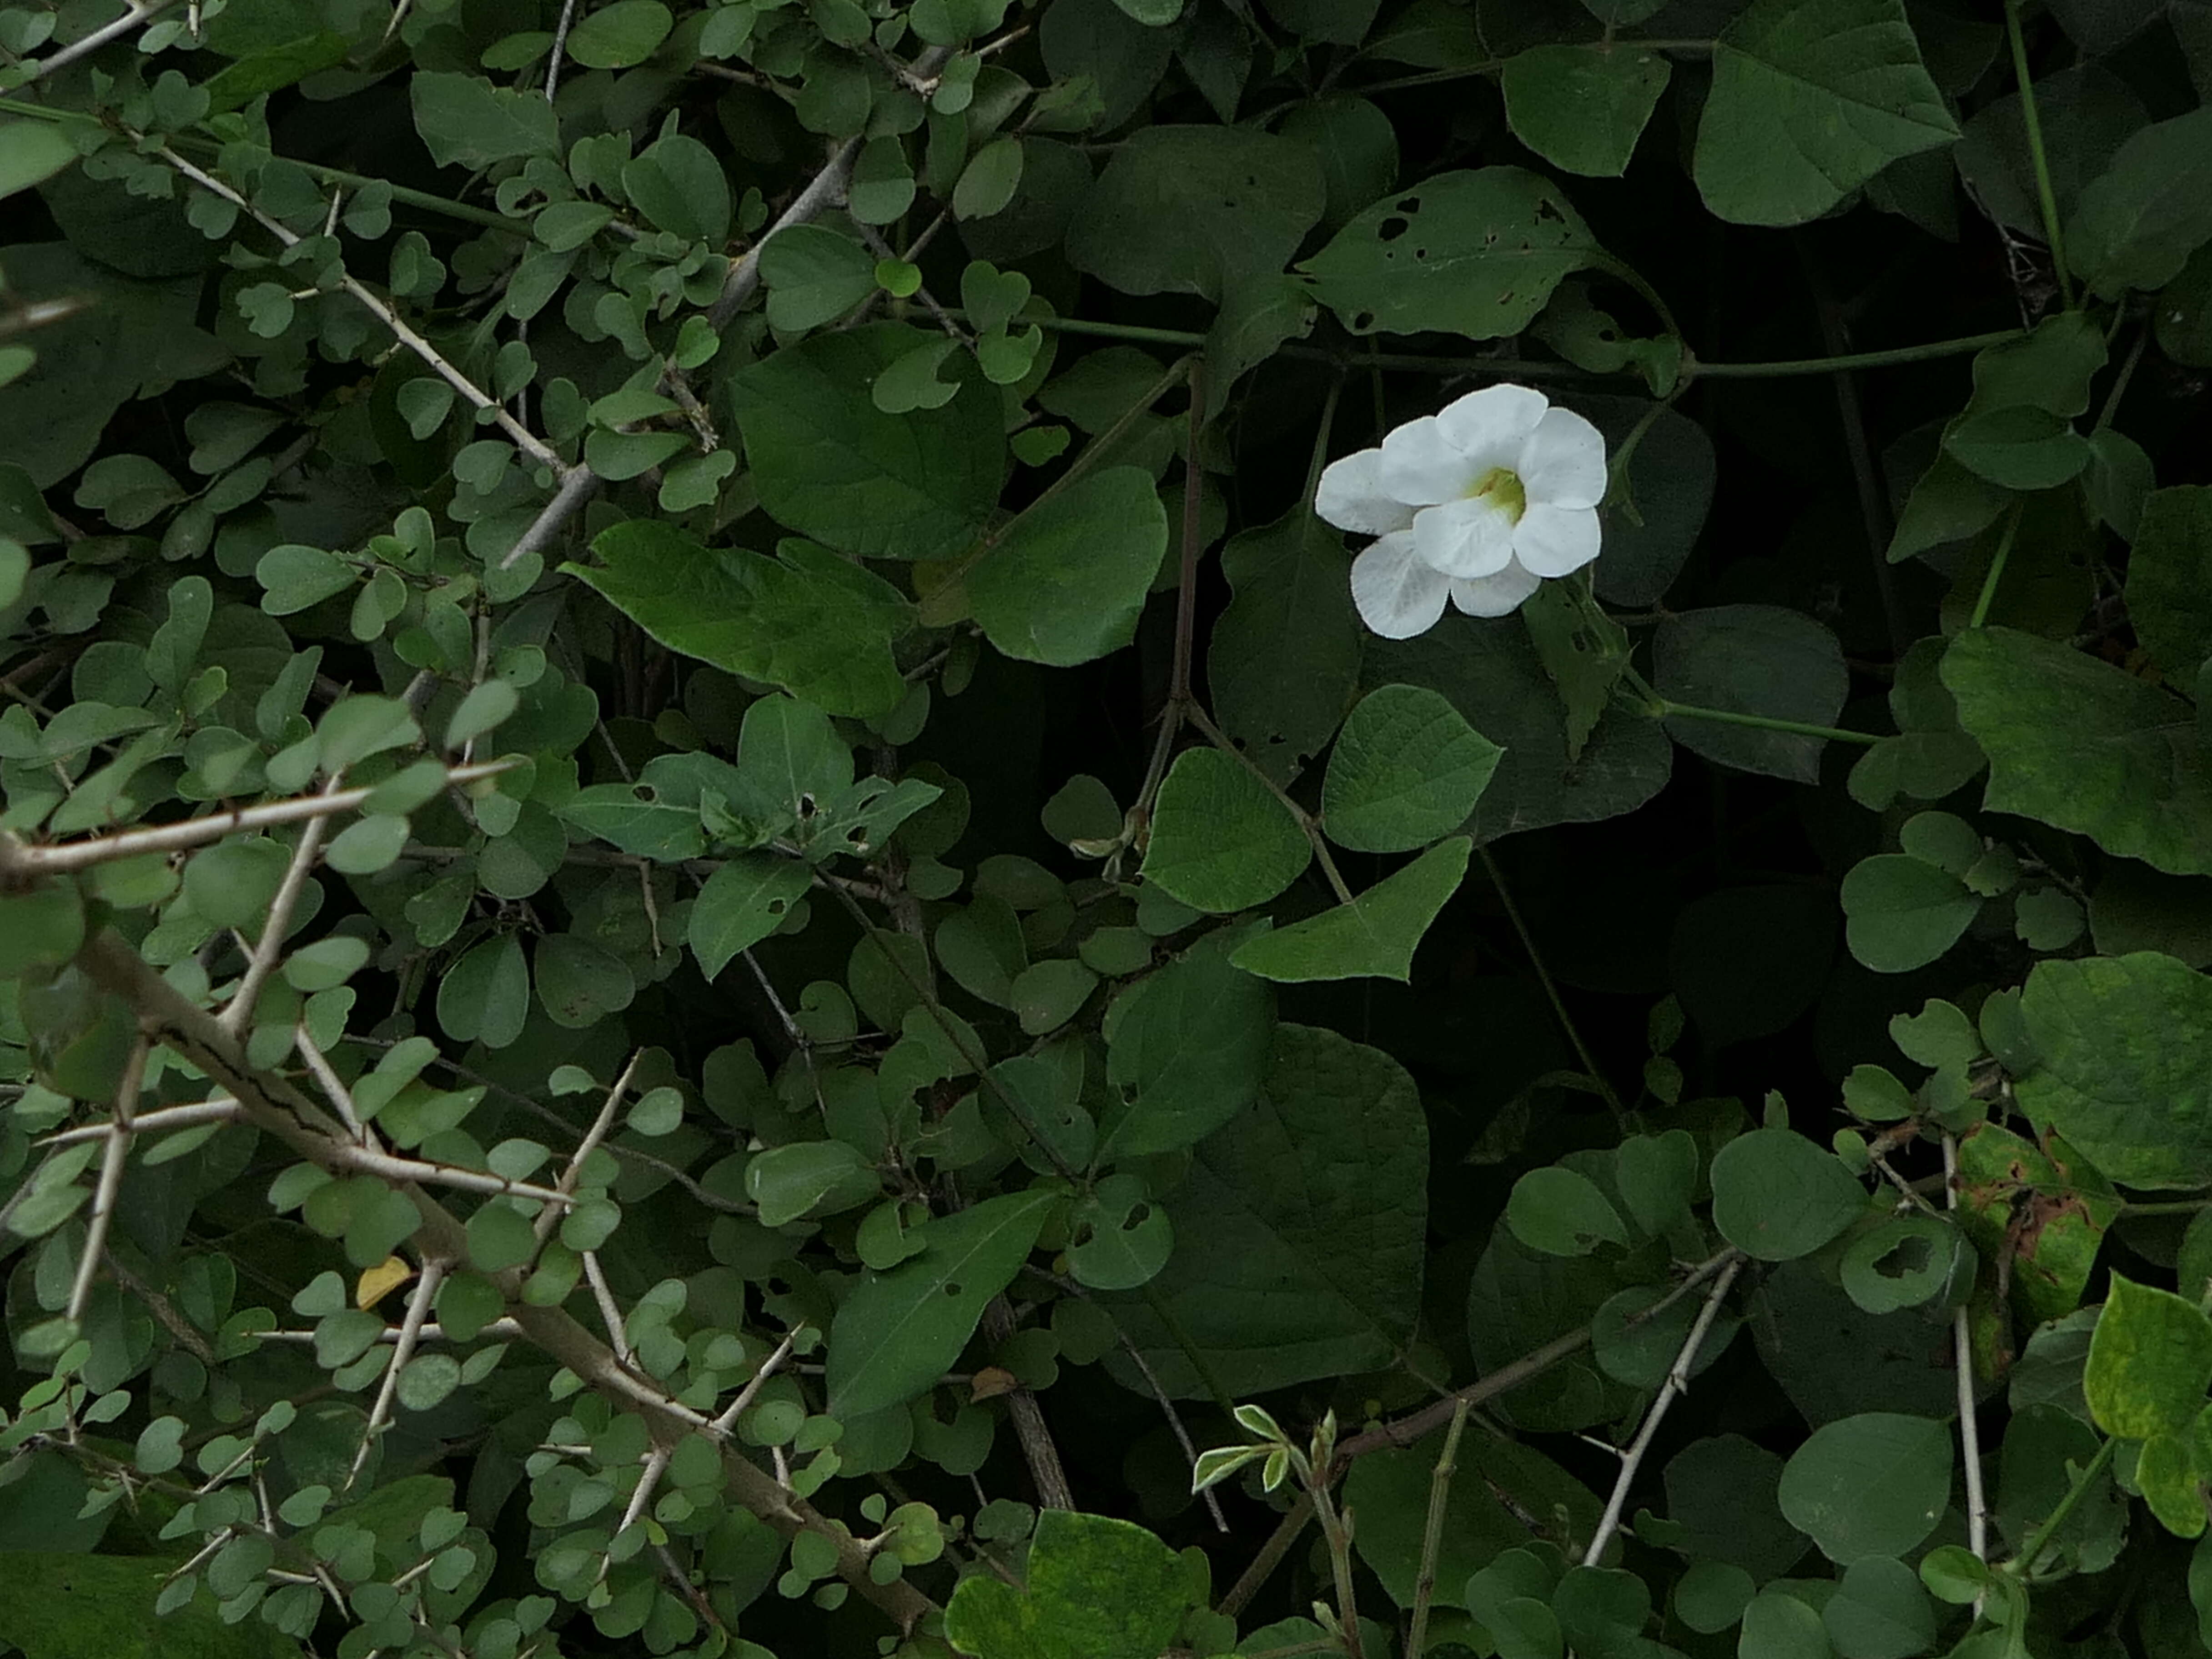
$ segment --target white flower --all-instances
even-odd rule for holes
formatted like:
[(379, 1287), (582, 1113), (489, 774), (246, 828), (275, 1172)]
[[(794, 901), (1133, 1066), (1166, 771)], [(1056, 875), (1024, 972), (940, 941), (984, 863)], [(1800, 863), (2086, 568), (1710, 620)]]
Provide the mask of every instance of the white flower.
[(1387, 434), (1381, 446), (1336, 460), (1322, 474), (1314, 506), (1319, 516), (1339, 528), (1378, 538), (1354, 561), (1351, 580), (1356, 608), (1370, 629), (1386, 638), (1408, 639), (1435, 625), (1448, 599), (1468, 615), (1489, 617), (1508, 615), (1535, 592), (1543, 578), (1566, 575), (1595, 560), (1601, 546), (1597, 508), (1607, 483), (1604, 439), (1591, 423), (1527, 386), (1500, 383), (1460, 398), (1436, 416), (1416, 418)]

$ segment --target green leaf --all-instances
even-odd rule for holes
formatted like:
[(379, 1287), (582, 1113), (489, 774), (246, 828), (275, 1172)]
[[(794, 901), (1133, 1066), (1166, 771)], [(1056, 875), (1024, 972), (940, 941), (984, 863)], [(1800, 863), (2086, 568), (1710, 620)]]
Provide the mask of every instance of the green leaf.
[(265, 591), (261, 609), (272, 617), (289, 616), (351, 588), (361, 574), (355, 567), (321, 550), (303, 545), (286, 544), (270, 549), (256, 562), (254, 576)]
[(1357, 689), (1362, 635), (1350, 597), (1348, 561), (1339, 534), (1300, 507), (1272, 525), (1235, 536), (1221, 551), (1221, 565), (1235, 595), (1213, 623), (1206, 643), (1206, 673), (1216, 721), (1270, 776), (1285, 782), (1321, 750), (1344, 717)]
[(642, 520), (612, 526), (593, 539), (600, 566), (564, 565), (663, 645), (732, 673), (775, 685), (833, 714), (874, 720), (891, 711), (908, 692), (892, 656), (891, 643), (911, 626), (913, 609), (893, 586), (860, 566), (805, 541), (786, 540), (775, 559), (737, 548), (707, 548), (663, 520)]
[(1726, 1563), (1699, 1562), (1692, 1564), (1675, 1585), (1673, 1601), (1674, 1614), (1690, 1629), (1704, 1634), (1717, 1634), (1738, 1623), (1755, 1594), (1754, 1580), (1741, 1568)]
[(1143, 981), (1116, 1006), (1115, 1021), (1108, 1030), (1108, 1082), (1126, 1105), (1118, 1115), (1109, 1113), (1099, 1152), (1100, 1161), (1178, 1150), (1203, 1139), (1249, 1106), (1259, 1089), (1274, 1030), (1273, 995), (1267, 983), (1231, 965), (1218, 950), (1195, 951)]
[(1370, 692), (1346, 719), (1330, 757), (1322, 793), (1322, 823), (1331, 840), (1356, 852), (1393, 853), (1414, 850), (1464, 825), (1498, 766), (1501, 751), (1468, 724), (1443, 696), (1427, 688), (1389, 684)]
[(1838, 1158), (1803, 1136), (1783, 1128), (1759, 1128), (1735, 1138), (1715, 1156), (1711, 1170), (1714, 1225), (1728, 1241), (1757, 1261), (1786, 1261), (1819, 1249), (1867, 1212), (1867, 1194)]
[(408, 82), (416, 128), (438, 165), (480, 168), (507, 159), (531, 156), (553, 157), (558, 154), (558, 130), (551, 106), (541, 94), (495, 88), (482, 77), (456, 72), (417, 72)]
[(763, 509), (788, 527), (843, 554), (902, 559), (943, 558), (958, 553), (980, 533), (997, 506), (1005, 453), (1000, 397), (963, 368), (963, 392), (939, 409), (890, 416), (877, 408), (868, 390), (875, 376), (925, 337), (902, 325), (886, 323), (811, 338), (740, 371), (730, 385), (749, 462)]
[(2128, 564), (2126, 590), (2127, 613), (2138, 637), (2171, 680), (2183, 685), (2193, 684), (2204, 659), (2212, 655), (2212, 487), (2183, 486), (2153, 491), (2145, 500)]
[[(1112, 1313), (1172, 1398), (1205, 1398), (1210, 1387), (1183, 1350), (1177, 1328), (1194, 1342), (1220, 1385), (1238, 1398), (1382, 1366), (1412, 1335), (1419, 1306), (1427, 1208), (1428, 1133), (1413, 1081), (1389, 1055), (1323, 1030), (1287, 1025), (1279, 1029), (1261, 1095), (1198, 1146), (1188, 1180), (1164, 1200), (1177, 1248), (1143, 1299), (1115, 1299)], [(1134, 1366), (1117, 1353), (1106, 1363), (1127, 1387), (1145, 1386)]]
[(1278, 895), (1304, 872), (1313, 856), (1306, 835), (1287, 806), (1237, 758), (1212, 747), (1198, 747), (1179, 756), (1160, 788), (1141, 875), (1191, 908), (1220, 915), (1261, 904)]
[(1668, 62), (1651, 52), (1609, 44), (1588, 46), (1547, 45), (1518, 52), (1503, 65), (1501, 85), (1509, 124), (1516, 137), (1545, 160), (1569, 173), (1616, 178), (1625, 172), (1638, 140), (1670, 76)]
[(1668, 1521), (1682, 1531), (1679, 1547), (1694, 1560), (1724, 1563), (1761, 1582), (1785, 1574), (1806, 1553), (1808, 1542), (1781, 1513), (1777, 1497), (1784, 1462), (1778, 1455), (1737, 1434), (1723, 1434), (1694, 1441), (1670, 1459), (1663, 1474)]
[[(1669, 616), (1654, 640), (1654, 689), (1670, 701), (1719, 711), (1832, 726), (1848, 695), (1850, 675), (1834, 635), (1819, 623), (1797, 611), (1766, 605), (1729, 605)], [(1667, 732), (1682, 745), (1718, 764), (1808, 783), (1818, 781), (1824, 739), (1676, 714), (1665, 720)]]
[[(713, 152), (696, 139), (672, 132), (659, 138), (622, 167), (623, 189), (640, 211), (659, 228), (690, 241), (702, 241), (716, 249), (727, 239), (732, 212), (730, 183)], [(615, 10), (637, 0), (621, 0)], [(656, 10), (661, 9), (653, 0), (644, 0)]]
[(2212, 1406), (2207, 1406), (2185, 1427), (2152, 1437), (2142, 1444), (2135, 1474), (2148, 1507), (2168, 1530), (2183, 1538), (2200, 1537), (2207, 1526), (2206, 1492), (2212, 1487)]
[(2204, 1407), (2208, 1386), (2212, 1386), (2212, 1322), (2194, 1302), (2167, 1291), (2135, 1283), (2114, 1271), (2108, 1296), (2090, 1343), (2082, 1389), (2096, 1425), (2110, 1435), (2133, 1440), (2177, 1433), (2193, 1422)]
[(1514, 167), (1439, 174), (1363, 211), (1301, 268), (1314, 279), (1314, 293), (1355, 333), (1447, 331), (1480, 340), (1513, 335), (1528, 326), (1563, 276), (1604, 258), (1595, 240), (1571, 204), (1545, 179)]
[(537, 1252), (537, 1243), (531, 1221), (503, 1201), (494, 1200), (484, 1203), (470, 1217), (466, 1227), (471, 1265), (481, 1274), (505, 1272), (529, 1261)]
[(1565, 1256), (1590, 1255), (1601, 1243), (1627, 1247), (1629, 1233), (1619, 1213), (1595, 1183), (1573, 1170), (1556, 1165), (1529, 1171), (1515, 1182), (1504, 1217), (1516, 1236), (1532, 1249), (1548, 1255)]
[(690, 911), (688, 938), (702, 974), (712, 981), (735, 956), (764, 939), (788, 918), (791, 907), (807, 893), (812, 881), (808, 866), (797, 860), (769, 854), (742, 854), (715, 870), (701, 888)]
[(511, 935), (479, 943), (459, 958), (438, 982), (436, 1005), (440, 1024), (448, 1036), (460, 1041), (479, 1041), (488, 1048), (507, 1048), (520, 1036), (528, 1015), (530, 997), (528, 969), (520, 942)]
[(811, 1214), (832, 1214), (873, 1200), (882, 1193), (882, 1178), (859, 1151), (842, 1140), (802, 1140), (769, 1149), (757, 1155), (745, 1167), (745, 1194), (758, 1206), (761, 1225), (776, 1229)]
[(538, 941), (531, 965), (539, 1003), (552, 1023), (566, 1030), (586, 1030), (628, 1007), (636, 994), (636, 979), (624, 959), (574, 933), (551, 933)]
[(566, 50), (570, 59), (588, 68), (608, 70), (629, 68), (642, 62), (665, 40), (674, 25), (672, 13), (658, 0), (616, 0), (611, 3), (580, 13), (567, 35)]
[(1827, 1659), (1832, 1650), (1820, 1613), (1807, 1602), (1779, 1589), (1768, 1589), (1755, 1597), (1743, 1613), (1738, 1653), (1759, 1656), (1759, 1659)]
[(1070, 666), (1092, 660), (1129, 643), (1167, 546), (1167, 517), (1150, 475), (1135, 466), (1111, 466), (1095, 472), (1015, 518), (964, 580), (973, 616), (994, 646), (1011, 657), (1054, 666)]
[(74, 883), (64, 877), (13, 895), (0, 896), (0, 981), (13, 980), (32, 971), (61, 967), (73, 957), (85, 939), (86, 929), (82, 900)]
[(186, 902), (198, 918), (215, 927), (252, 930), (265, 914), (283, 880), (291, 858), (286, 848), (273, 842), (258, 837), (223, 842), (195, 854), (184, 867), (183, 890)]
[(955, 218), (963, 221), (989, 217), (1001, 211), (1013, 198), (1023, 173), (1024, 153), (1019, 138), (1003, 136), (983, 146), (969, 161), (954, 188), (951, 204)]
[(1231, 959), (1238, 968), (1267, 979), (1286, 982), (1378, 976), (1410, 983), (1413, 957), (1427, 929), (1461, 884), (1474, 843), (1467, 836), (1455, 836), (1441, 842), (1352, 901), (1294, 924), (1256, 937), (1237, 948)]
[(1952, 1435), (1939, 1419), (1889, 1413), (1869, 1413), (1820, 1426), (1791, 1455), (1783, 1474), (1778, 1497), (1784, 1516), (1811, 1537), (1830, 1559), (1846, 1566), (1869, 1557), (1897, 1557), (1910, 1552), (1935, 1529), (1948, 1501), (1954, 1463)]
[(39, 184), (79, 160), (78, 153), (61, 125), (47, 121), (22, 119), (0, 125), (0, 200)]
[(982, 1573), (962, 1580), (945, 1612), (945, 1634), (960, 1652), (988, 1659), (1149, 1659), (1172, 1644), (1191, 1597), (1190, 1580), (1179, 1557), (1154, 1535), (1132, 1522), (1102, 1516), (1050, 1509), (1038, 1515), (1021, 1589)]
[(798, 332), (841, 318), (876, 290), (875, 259), (856, 240), (820, 225), (799, 224), (780, 229), (763, 244), (757, 268), (768, 292), (767, 312), (770, 325), (780, 332)]
[(2021, 404), (1966, 416), (1946, 429), (1944, 451), (1976, 475), (2008, 490), (2030, 491), (2051, 489), (2074, 479), (2088, 465), (2093, 453), (2087, 440), (2073, 430), (2070, 421), (2047, 410)]
[(1370, 684), (1400, 683), (1429, 686), (1447, 696), (1469, 724), (1504, 751), (1469, 827), (1478, 842), (1487, 843), (1505, 834), (1563, 823), (1586, 823), (1626, 813), (1649, 800), (1668, 780), (1674, 748), (1658, 722), (1620, 707), (1602, 717), (1578, 760), (1569, 760), (1565, 708), (1516, 617), (1486, 622), (1449, 616), (1437, 627), (1413, 641), (1369, 641), (1364, 678)]
[(1818, 217), (1892, 161), (1956, 140), (1960, 131), (1924, 68), (1902, 0), (1756, 0), (1722, 32), (1714, 46), (1712, 88), (1698, 125), (1693, 174), (1708, 208), (1725, 220), (1748, 224), (1794, 226)]
[(2063, 1134), (2112, 1181), (2146, 1188), (2193, 1188), (2212, 1182), (2212, 981), (2168, 956), (2146, 951), (2124, 957), (2038, 963), (2021, 998), (2021, 1012), (2040, 1062), (2014, 1084), (2021, 1107), (2038, 1126)]
[(1067, 257), (1074, 266), (1126, 294), (1192, 293), (1218, 301), (1245, 277), (1279, 273), (1322, 214), (1327, 196), (1318, 161), (1310, 147), (1249, 127), (1153, 125), (1140, 127), (1115, 147), (1112, 161), (1086, 198), (1065, 242)]
[(1906, 854), (1881, 854), (1860, 860), (1846, 875), (1839, 894), (1846, 918), (1846, 939), (1853, 957), (1878, 972), (1902, 974), (1923, 966), (1947, 952), (1979, 914), (1983, 901), (1956, 877), (1934, 865)]
[(1943, 658), (1942, 681), (1957, 700), (1960, 722), (1990, 756), (1990, 778), (1982, 803), (1989, 811), (2014, 813), (2087, 836), (2111, 854), (2140, 860), (2170, 874), (2212, 874), (2212, 794), (2192, 709), (2160, 689), (2063, 644), (2007, 629), (1987, 627), (1958, 635)]
[(2194, 251), (2212, 239), (2212, 107), (2202, 107), (2143, 128), (2123, 143), (2108, 167), (2083, 188), (2064, 232), (2069, 262), (2095, 295), (2117, 300), (2130, 288), (2160, 289), (2179, 275)]
[(928, 1388), (955, 1364), (988, 1304), (1012, 1279), (1027, 1257), (1057, 1196), (1047, 1190), (1006, 1194), (931, 1222), (923, 1253), (886, 1273), (866, 1274), (839, 1306), (830, 1332), (827, 1380), (830, 1414), (846, 1420), (903, 1403)]

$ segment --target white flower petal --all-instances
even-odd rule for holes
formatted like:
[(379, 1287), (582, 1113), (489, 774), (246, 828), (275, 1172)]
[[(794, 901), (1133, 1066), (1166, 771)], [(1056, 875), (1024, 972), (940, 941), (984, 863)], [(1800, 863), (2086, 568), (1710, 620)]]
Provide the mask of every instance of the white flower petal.
[(1503, 383), (1485, 387), (1458, 398), (1436, 417), (1447, 440), (1467, 458), (1476, 475), (1498, 465), (1510, 469), (1550, 407), (1544, 394), (1524, 386)]
[(1392, 639), (1411, 638), (1427, 630), (1442, 617), (1449, 580), (1429, 567), (1416, 554), (1411, 532), (1400, 532), (1377, 539), (1354, 560), (1350, 575), (1352, 597), (1361, 618), (1376, 635)]
[(1423, 507), (1455, 500), (1464, 495), (1483, 469), (1471, 466), (1465, 455), (1449, 440), (1437, 416), (1423, 416), (1401, 426), (1386, 436), (1381, 447), (1380, 487), (1388, 496), (1413, 507)]
[(1515, 561), (1496, 574), (1486, 578), (1453, 580), (1449, 586), (1452, 604), (1463, 613), (1478, 617), (1498, 617), (1513, 612), (1539, 589), (1542, 580)]
[(1601, 532), (1597, 513), (1590, 507), (1568, 507), (1532, 501), (1512, 534), (1512, 552), (1516, 561), (1540, 577), (1562, 577), (1595, 560), (1600, 550)]
[(1565, 409), (1550, 409), (1528, 435), (1512, 465), (1522, 482), (1529, 503), (1545, 502), (1560, 507), (1594, 507), (1603, 499), (1607, 483), (1604, 438), (1586, 418)]
[(1478, 578), (1491, 575), (1504, 568), (1512, 557), (1515, 532), (1513, 518), (1490, 495), (1462, 498), (1425, 508), (1415, 515), (1412, 534), (1421, 557), (1438, 572), (1453, 578)]
[(1343, 458), (1329, 465), (1321, 475), (1315, 499), (1315, 511), (1323, 520), (1342, 530), (1371, 535), (1382, 535), (1409, 527), (1413, 509), (1382, 493), (1380, 483), (1381, 448), (1369, 448)]

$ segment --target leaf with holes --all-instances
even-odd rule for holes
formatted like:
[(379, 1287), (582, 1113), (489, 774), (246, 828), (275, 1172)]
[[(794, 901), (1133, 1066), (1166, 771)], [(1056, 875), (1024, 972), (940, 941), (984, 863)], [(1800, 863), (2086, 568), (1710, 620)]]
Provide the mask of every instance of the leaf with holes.
[(1446, 331), (1480, 340), (1516, 334), (1534, 319), (1562, 278), (1577, 270), (1603, 262), (1605, 254), (1573, 208), (1549, 181), (1517, 167), (1498, 167), (1441, 174), (1366, 209), (1301, 267), (1313, 280), (1316, 295), (1355, 333)]
[(1061, 1200), (1051, 1191), (1034, 1190), (993, 1198), (931, 1222), (923, 1253), (885, 1273), (867, 1273), (839, 1306), (830, 1332), (826, 1383), (829, 1414), (846, 1420), (902, 1404), (926, 1389), (954, 1364), (990, 1300), (1012, 1280), (1038, 1237), (1048, 1211)]

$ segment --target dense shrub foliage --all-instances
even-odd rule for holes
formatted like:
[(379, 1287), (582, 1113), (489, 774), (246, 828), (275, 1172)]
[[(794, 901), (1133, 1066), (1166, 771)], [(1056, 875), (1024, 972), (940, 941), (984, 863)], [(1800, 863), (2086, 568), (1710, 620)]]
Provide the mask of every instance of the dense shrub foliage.
[(94, 1656), (1408, 1659), (2181, 1659), (2212, 1652), (2212, 921), (2211, 11), (2170, 0), (21, 0), (0, 5), (0, 1654)]

